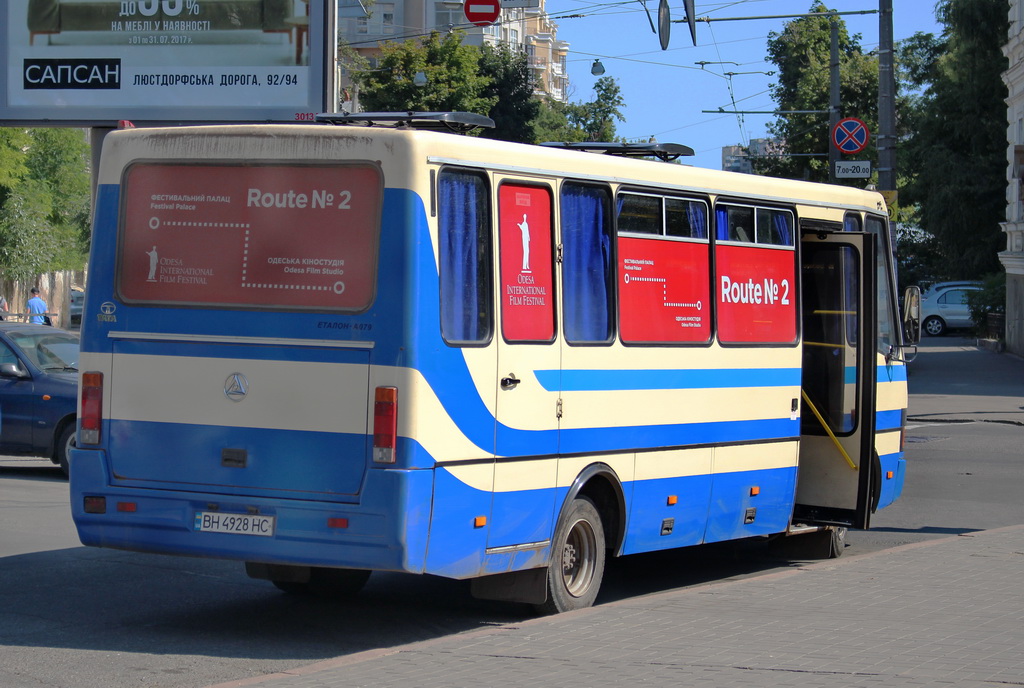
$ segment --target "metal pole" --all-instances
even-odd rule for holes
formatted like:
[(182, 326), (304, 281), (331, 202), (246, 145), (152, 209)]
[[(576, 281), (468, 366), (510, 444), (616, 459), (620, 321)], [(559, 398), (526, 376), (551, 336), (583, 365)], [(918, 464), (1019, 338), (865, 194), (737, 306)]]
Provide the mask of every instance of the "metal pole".
[(830, 21), (830, 106), (828, 135), (829, 143), (829, 181), (835, 184), (835, 176), (836, 164), (839, 159), (839, 151), (832, 139), (832, 133), (840, 119), (840, 81), (838, 35), (838, 22), (837, 17), (833, 15)]
[(895, 120), (895, 89), (893, 63), (893, 0), (879, 0), (879, 98), (878, 102), (879, 128), (877, 146), (879, 159), (878, 176), (878, 189), (896, 191), (896, 143)]

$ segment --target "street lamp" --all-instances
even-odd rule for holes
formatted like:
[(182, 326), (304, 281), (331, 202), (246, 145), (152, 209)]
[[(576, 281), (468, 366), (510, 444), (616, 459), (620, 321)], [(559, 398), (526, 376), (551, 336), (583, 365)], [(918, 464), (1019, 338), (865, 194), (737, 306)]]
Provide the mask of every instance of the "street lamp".
[(595, 59), (592, 65), (591, 70), (591, 74), (595, 76), (601, 76), (605, 73), (605, 69), (603, 65), (600, 61), (600, 59)]
[(417, 87), (423, 87), (427, 85), (428, 81), (427, 77), (423, 71), (417, 71), (412, 79), (412, 83)]

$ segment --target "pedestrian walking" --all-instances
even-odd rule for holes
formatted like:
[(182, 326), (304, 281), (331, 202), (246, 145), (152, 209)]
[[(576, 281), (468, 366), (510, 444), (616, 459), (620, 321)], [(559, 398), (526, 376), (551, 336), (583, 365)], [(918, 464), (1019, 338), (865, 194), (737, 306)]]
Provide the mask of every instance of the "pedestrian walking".
[(46, 324), (46, 319), (44, 315), (48, 309), (47, 304), (40, 296), (40, 292), (38, 288), (34, 287), (30, 290), (32, 297), (27, 301), (26, 308), (26, 314), (29, 315), (29, 322), (36, 324)]

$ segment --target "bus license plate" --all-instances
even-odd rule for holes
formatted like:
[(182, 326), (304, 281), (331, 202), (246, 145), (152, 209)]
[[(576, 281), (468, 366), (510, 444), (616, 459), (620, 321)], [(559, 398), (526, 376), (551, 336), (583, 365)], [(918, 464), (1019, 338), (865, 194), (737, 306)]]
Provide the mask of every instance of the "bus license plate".
[(240, 514), (217, 512), (195, 512), (194, 530), (198, 531), (247, 535), (270, 536), (274, 534), (275, 519), (271, 516), (247, 514)]

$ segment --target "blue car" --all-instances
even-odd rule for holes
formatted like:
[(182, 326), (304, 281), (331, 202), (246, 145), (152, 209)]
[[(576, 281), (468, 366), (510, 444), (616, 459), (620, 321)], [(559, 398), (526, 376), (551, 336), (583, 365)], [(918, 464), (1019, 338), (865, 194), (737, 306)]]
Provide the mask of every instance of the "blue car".
[(16, 322), (0, 322), (0, 454), (24, 454), (47, 457), (67, 474), (69, 449), (75, 444), (78, 381), (79, 335), (54, 327)]

